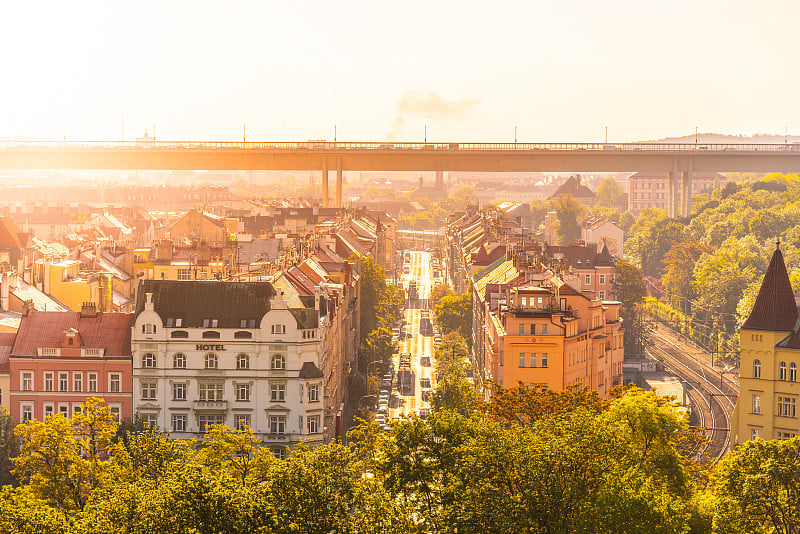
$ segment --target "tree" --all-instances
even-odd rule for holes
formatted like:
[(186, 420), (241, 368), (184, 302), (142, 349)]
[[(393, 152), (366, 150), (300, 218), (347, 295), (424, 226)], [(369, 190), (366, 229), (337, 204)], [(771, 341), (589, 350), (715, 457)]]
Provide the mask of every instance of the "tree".
[(467, 343), (471, 345), (472, 329), (472, 303), (471, 294), (469, 291), (459, 296), (444, 296), (434, 308), (437, 323), (444, 334), (452, 332), (458, 332)]
[(558, 195), (557, 199), (551, 200), (551, 208), (556, 212), (557, 220), (557, 226), (556, 231), (559, 244), (568, 244), (579, 239), (581, 235), (580, 221), (585, 213), (585, 210), (578, 200), (571, 195)]
[(757, 439), (748, 441), (725, 457), (719, 466), (713, 489), (718, 511), (714, 521), (715, 531), (740, 533), (759, 532), (769, 532), (787, 534), (800, 532), (800, 494), (797, 490), (800, 485), (800, 439), (794, 438), (789, 440), (769, 440)]
[(548, 213), (551, 209), (551, 205), (549, 201), (544, 199), (535, 199), (530, 202), (531, 210), (531, 228), (535, 231), (543, 224)]
[(117, 426), (111, 415), (108, 407), (104, 405), (102, 399), (89, 398), (80, 412), (69, 419), (61, 414), (50, 415), (46, 421), (30, 420), (17, 426), (15, 432), (21, 441), (20, 456), (13, 458), (15, 467), (14, 474), (20, 479), (25, 481), (34, 495), (67, 511), (82, 509), (90, 492), (98, 486), (110, 464), (108, 459), (113, 453), (112, 439), (115, 434)]
[(464, 339), (459, 332), (450, 332), (443, 337), (441, 343), (435, 348), (436, 372), (440, 379), (447, 377), (466, 377), (466, 370), (469, 365), (469, 349)]
[(268, 475), (273, 464), (276, 460), (270, 450), (263, 446), (262, 441), (254, 436), (248, 424), (244, 429), (231, 429), (225, 425), (209, 425), (201, 448), (196, 457), (197, 461), (215, 470), (223, 470), (243, 485), (256, 480), (262, 480)]
[(687, 241), (674, 244), (662, 260), (664, 267), (664, 273), (662, 280), (665, 289), (672, 299), (673, 303), (677, 302), (683, 308), (685, 313), (689, 314), (689, 301), (693, 300), (695, 296), (692, 285), (692, 280), (695, 264), (703, 254), (711, 253), (713, 249), (709, 246), (695, 241)]
[(5, 408), (0, 408), (0, 487), (7, 485), (18, 485), (18, 482), (12, 473), (14, 465), (11, 459), (19, 454), (19, 441), (14, 432), (15, 423), (12, 417)]
[(603, 179), (596, 190), (596, 195), (598, 199), (598, 203), (603, 206), (611, 207), (620, 196), (624, 194), (624, 190), (614, 177), (609, 176)]
[(440, 378), (435, 387), (430, 394), (429, 402), (433, 411), (449, 410), (466, 417), (473, 413), (477, 400), (477, 395), (473, 386), (467, 379), (461, 376), (447, 376)]
[(466, 185), (456, 191), (453, 195), (454, 200), (457, 202), (460, 209), (464, 209), (470, 206), (478, 206), (478, 198), (474, 186)]
[(625, 211), (620, 215), (619, 220), (619, 225), (622, 230), (627, 234), (636, 221), (635, 216), (629, 211)]
[(378, 324), (378, 308), (386, 285), (385, 272), (372, 258), (360, 256), (361, 268), (360, 291), (360, 329), (361, 341), (364, 341), (366, 337)]
[[(377, 374), (381, 374), (385, 372), (391, 364), (392, 355), (397, 351), (398, 345), (393, 340), (392, 332), (384, 327), (380, 327), (373, 330), (369, 333), (361, 347), (360, 353), (359, 364), (362, 372), (366, 372), (371, 371)], [(383, 364), (370, 367), (371, 364), (377, 361)]]
[(454, 296), (453, 292), (449, 285), (445, 284), (437, 284), (432, 290), (430, 296), (430, 302), (434, 307), (440, 302), (443, 297), (448, 296)]
[(643, 356), (644, 347), (648, 344), (648, 340), (643, 301), (646, 295), (646, 291), (641, 272), (632, 264), (625, 262), (620, 262), (616, 264), (615, 287), (617, 298), (621, 303), (620, 312), (625, 329), (624, 340), (624, 350), (626, 357), (639, 358)]

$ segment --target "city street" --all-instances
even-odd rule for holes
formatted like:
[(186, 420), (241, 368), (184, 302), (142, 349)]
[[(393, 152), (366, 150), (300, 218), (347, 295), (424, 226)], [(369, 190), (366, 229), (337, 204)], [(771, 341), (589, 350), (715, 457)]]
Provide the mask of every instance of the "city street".
[[(410, 354), (411, 370), (413, 374), (413, 391), (411, 395), (402, 396), (396, 386), (393, 390), (393, 394), (399, 396), (400, 401), (399, 405), (393, 403), (390, 409), (390, 417), (395, 418), (415, 412), (424, 414), (429, 408), (429, 404), (423, 398), (434, 384), (434, 339), (432, 331), (423, 336), (420, 330), (420, 324), (423, 318), (423, 314), (428, 312), (427, 308), (433, 281), (430, 252), (410, 251), (410, 261), (405, 264), (410, 266), (409, 273), (402, 276), (402, 284), (407, 290), (410, 282), (416, 282), (418, 299), (408, 301), (405, 313), (406, 326), (404, 330), (405, 334), (399, 341), (398, 355), (394, 360), (394, 367), (396, 371), (395, 385), (397, 385), (397, 375), (400, 354)], [(433, 320), (431, 310), (429, 319)]]

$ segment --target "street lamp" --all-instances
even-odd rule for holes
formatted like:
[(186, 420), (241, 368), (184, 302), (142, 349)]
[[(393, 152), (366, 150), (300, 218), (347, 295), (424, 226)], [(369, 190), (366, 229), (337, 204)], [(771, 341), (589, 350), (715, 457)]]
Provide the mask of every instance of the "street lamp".
[(515, 126), (514, 129), (514, 143), (517, 144), (517, 126)]
[(697, 145), (698, 139), (698, 126), (696, 126), (696, 131), (695, 142)]

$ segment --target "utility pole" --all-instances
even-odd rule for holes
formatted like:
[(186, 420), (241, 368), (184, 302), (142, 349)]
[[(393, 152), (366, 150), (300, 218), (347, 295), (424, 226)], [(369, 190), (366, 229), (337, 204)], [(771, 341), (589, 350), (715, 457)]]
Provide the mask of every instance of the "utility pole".
[(605, 141), (606, 145), (608, 142), (608, 138), (607, 134), (608, 132), (608, 128), (606, 125), (605, 128)]

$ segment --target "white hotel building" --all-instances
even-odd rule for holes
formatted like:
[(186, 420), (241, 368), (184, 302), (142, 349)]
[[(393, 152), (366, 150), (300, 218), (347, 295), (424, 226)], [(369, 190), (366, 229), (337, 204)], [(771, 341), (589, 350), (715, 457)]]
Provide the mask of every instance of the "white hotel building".
[(202, 438), (208, 424), (225, 424), (233, 428), (246, 424), (278, 454), (301, 440), (312, 443), (324, 441), (326, 433), (324, 379), (320, 368), (319, 309), (325, 310), (324, 297), (316, 297), (313, 308), (288, 309), (282, 293), (266, 282), (218, 282), (143, 280), (139, 288), (132, 337), (133, 377), (133, 411), (146, 421), (168, 431), (173, 438)]

